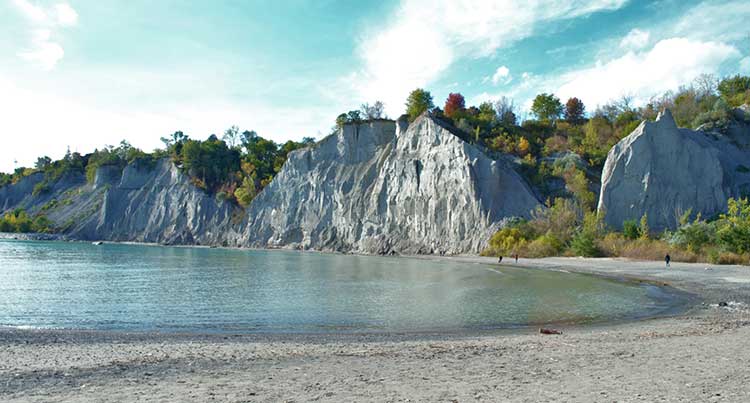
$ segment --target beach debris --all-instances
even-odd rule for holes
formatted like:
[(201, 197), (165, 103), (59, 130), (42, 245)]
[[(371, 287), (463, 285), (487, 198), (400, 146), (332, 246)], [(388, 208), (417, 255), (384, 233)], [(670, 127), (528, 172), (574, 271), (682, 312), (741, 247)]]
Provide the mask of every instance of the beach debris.
[(736, 312), (745, 312), (750, 311), (750, 307), (746, 304), (742, 302), (732, 301), (720, 301), (719, 303), (713, 304), (708, 305), (713, 308), (721, 308), (729, 311)]
[(546, 328), (540, 328), (539, 333), (540, 331), (540, 334), (557, 335), (561, 335), (564, 333), (561, 331), (556, 329)]

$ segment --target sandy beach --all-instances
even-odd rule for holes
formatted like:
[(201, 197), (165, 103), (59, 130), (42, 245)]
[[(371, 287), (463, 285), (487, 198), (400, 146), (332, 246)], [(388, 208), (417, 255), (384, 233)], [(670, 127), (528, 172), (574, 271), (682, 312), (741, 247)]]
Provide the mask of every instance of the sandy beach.
[[(691, 309), (679, 316), (605, 325), (562, 327), (563, 335), (541, 335), (536, 328), (463, 334), (299, 335), (196, 335), (0, 329), (0, 401), (19, 402), (223, 401), (232, 402), (379, 401), (390, 402), (552, 401), (699, 401), (744, 402), (750, 399), (750, 267), (674, 263), (667, 271), (663, 263), (604, 259), (552, 258), (535, 260), (520, 259), (519, 265), (547, 270), (566, 270), (664, 283), (697, 296)], [(467, 257), (451, 259), (487, 263), (494, 259)]]

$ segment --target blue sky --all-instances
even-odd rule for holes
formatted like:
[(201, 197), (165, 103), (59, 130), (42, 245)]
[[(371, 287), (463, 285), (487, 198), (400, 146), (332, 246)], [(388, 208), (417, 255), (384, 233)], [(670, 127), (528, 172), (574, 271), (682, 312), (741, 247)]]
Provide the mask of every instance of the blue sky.
[(159, 138), (179, 129), (198, 139), (236, 125), (277, 141), (327, 135), (338, 113), (381, 99), (390, 117), (401, 115), (407, 93), (418, 86), (430, 90), (440, 105), (449, 92), (462, 92), (471, 104), (508, 95), (524, 110), (535, 93), (552, 91), (563, 99), (578, 95), (592, 111), (595, 106), (628, 94), (638, 102), (688, 82), (700, 73), (725, 74), (750, 73), (750, 2), (743, 0), (717, 1), (674, 1), (596, 0), (560, 1), (476, 0), (300, 1), (189, 1), (0, 0), (0, 170), (8, 171), (17, 165), (31, 165), (38, 155), (60, 158), (68, 147), (83, 153), (125, 139), (147, 151), (160, 146)]

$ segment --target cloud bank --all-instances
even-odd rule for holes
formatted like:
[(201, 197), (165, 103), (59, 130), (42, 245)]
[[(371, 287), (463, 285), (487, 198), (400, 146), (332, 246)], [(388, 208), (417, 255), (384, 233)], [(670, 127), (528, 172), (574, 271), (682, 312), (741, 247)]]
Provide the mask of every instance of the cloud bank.
[(45, 7), (33, 4), (27, 0), (12, 0), (12, 2), (21, 15), (25, 18), (31, 28), (30, 33), (29, 45), (17, 53), (20, 58), (46, 71), (52, 70), (64, 55), (64, 50), (61, 44), (53, 38), (60, 28), (76, 26), (78, 22), (78, 14), (68, 3), (59, 3), (49, 7)]
[(351, 83), (359, 97), (364, 100), (383, 100), (390, 114), (397, 115), (401, 113), (404, 100), (412, 89), (426, 86), (438, 78), (459, 59), (490, 56), (498, 49), (530, 36), (540, 24), (583, 16), (600, 11), (617, 9), (626, 4), (628, 0), (582, 0), (566, 2), (547, 0), (520, 1), (516, 0), (486, 1), (428, 0), (404, 0), (386, 25), (370, 30), (361, 39), (357, 51), (363, 67), (350, 77)]

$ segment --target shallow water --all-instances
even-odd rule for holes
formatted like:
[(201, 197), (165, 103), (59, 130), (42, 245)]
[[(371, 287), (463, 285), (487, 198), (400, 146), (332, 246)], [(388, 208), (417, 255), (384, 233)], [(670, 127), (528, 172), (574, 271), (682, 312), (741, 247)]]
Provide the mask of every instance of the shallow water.
[(148, 331), (247, 332), (313, 332), (444, 331), (512, 327), (553, 322), (587, 322), (631, 318), (658, 314), (673, 308), (677, 300), (654, 286), (632, 284), (583, 275), (458, 262), (416, 259), (323, 254), (286, 251), (257, 251), (108, 244), (97, 246), (85, 243), (16, 241), (0, 241), (0, 326)]

